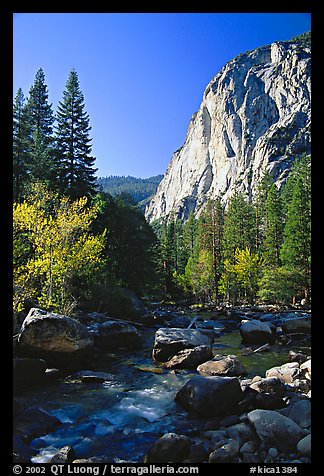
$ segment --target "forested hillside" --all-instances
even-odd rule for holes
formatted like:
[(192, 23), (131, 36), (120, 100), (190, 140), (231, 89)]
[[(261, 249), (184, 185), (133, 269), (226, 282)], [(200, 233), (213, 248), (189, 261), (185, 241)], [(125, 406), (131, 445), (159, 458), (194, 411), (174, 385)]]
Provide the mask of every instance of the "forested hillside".
[(163, 175), (159, 175), (144, 179), (130, 176), (117, 176), (99, 177), (97, 180), (98, 189), (113, 196), (124, 194), (130, 195), (136, 203), (140, 202), (148, 198), (154, 194), (159, 184), (163, 177)]

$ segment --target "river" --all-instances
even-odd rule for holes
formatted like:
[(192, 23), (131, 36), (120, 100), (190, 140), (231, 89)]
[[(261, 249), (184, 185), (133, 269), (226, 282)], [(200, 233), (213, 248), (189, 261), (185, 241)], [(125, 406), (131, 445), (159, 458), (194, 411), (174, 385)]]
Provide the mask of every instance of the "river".
[[(99, 383), (85, 383), (73, 374), (60, 379), (50, 379), (44, 384), (17, 389), (15, 397), (20, 402), (39, 406), (60, 420), (62, 424), (49, 434), (34, 438), (29, 444), (35, 454), (32, 458), (33, 463), (45, 463), (62, 447), (68, 445), (72, 446), (78, 458), (100, 457), (109, 462), (141, 462), (145, 453), (155, 440), (165, 433), (171, 432), (193, 434), (201, 428), (201, 420), (193, 418), (175, 403), (174, 398), (178, 390), (196, 371), (172, 371), (164, 369), (152, 360), (152, 351), (156, 329), (146, 328), (143, 347), (138, 350), (121, 349), (113, 353), (101, 351), (93, 356), (85, 370), (105, 372), (110, 374), (106, 381)], [(213, 343), (213, 354), (236, 354), (248, 370), (247, 378), (256, 375), (264, 376), (267, 369), (288, 362), (288, 354), (291, 349), (282, 345), (271, 346), (271, 351), (243, 356), (240, 334), (237, 329), (230, 332), (223, 332)], [(293, 348), (297, 351), (308, 351), (304, 348)], [(218, 322), (222, 329), (222, 321)]]

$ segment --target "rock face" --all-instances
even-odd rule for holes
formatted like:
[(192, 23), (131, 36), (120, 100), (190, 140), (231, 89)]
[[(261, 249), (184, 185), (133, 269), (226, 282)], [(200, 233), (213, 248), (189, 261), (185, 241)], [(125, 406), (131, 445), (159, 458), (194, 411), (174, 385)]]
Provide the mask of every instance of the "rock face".
[(191, 118), (183, 146), (175, 152), (155, 195), (145, 210), (146, 218), (151, 221), (165, 217), (172, 212), (180, 218), (186, 218), (191, 210), (198, 214), (208, 199), (221, 195), (225, 204), (235, 189), (244, 192), (251, 198), (262, 175), (267, 170), (279, 186), (284, 182), (288, 174), (294, 158), (304, 152), (309, 153), (311, 139), (310, 132), (311, 52), (309, 48), (292, 41), (290, 42), (277, 42), (240, 55), (227, 63), (219, 73), (207, 85), (200, 108)]
[(77, 321), (69, 317), (45, 311), (40, 309), (32, 308), (23, 323), (18, 341), (18, 346), (19, 352), (23, 355), (40, 358), (53, 365), (64, 366), (68, 365), (84, 357), (92, 347), (93, 340), (86, 327), (81, 324)]

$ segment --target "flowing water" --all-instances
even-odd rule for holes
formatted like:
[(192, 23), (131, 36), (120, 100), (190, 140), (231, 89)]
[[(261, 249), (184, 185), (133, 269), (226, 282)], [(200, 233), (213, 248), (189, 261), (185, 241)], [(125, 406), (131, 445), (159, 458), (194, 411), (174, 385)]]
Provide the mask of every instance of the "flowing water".
[[(155, 329), (145, 331), (147, 335), (143, 348), (135, 351), (123, 350), (113, 353), (102, 353), (94, 358), (86, 370), (101, 371), (111, 374), (109, 379), (102, 383), (84, 383), (72, 376), (18, 392), (17, 398), (31, 405), (39, 406), (58, 418), (62, 424), (54, 431), (48, 434), (34, 439), (29, 446), (37, 453), (31, 460), (35, 463), (46, 463), (56, 451), (65, 446), (72, 445), (78, 458), (88, 458), (94, 456), (104, 457), (110, 462), (141, 462), (147, 450), (162, 434), (173, 431), (180, 433), (198, 430), (202, 423), (192, 418), (173, 401), (179, 388), (196, 372), (192, 371), (180, 371), (174, 372), (163, 369), (151, 359)], [(266, 370), (274, 366), (287, 362), (289, 349), (272, 347), (271, 352), (262, 353), (246, 356), (241, 355), (242, 348), (239, 332), (234, 331), (216, 338), (213, 346), (214, 354), (236, 354), (248, 370), (248, 377), (256, 375), (264, 376)]]

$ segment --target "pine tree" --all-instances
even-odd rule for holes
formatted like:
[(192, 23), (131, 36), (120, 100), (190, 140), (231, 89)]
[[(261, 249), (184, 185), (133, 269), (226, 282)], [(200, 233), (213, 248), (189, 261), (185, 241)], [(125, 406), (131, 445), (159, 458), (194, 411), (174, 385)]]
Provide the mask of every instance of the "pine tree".
[(254, 208), (252, 204), (248, 203), (244, 195), (241, 193), (236, 192), (231, 198), (229, 202), (228, 207), (225, 213), (224, 222), (224, 238), (223, 240), (224, 258), (234, 262), (236, 250), (241, 250), (247, 247), (251, 249), (252, 252), (256, 250), (255, 214)]
[(310, 289), (310, 279), (311, 233), (311, 222), (308, 191), (304, 186), (304, 181), (302, 177), (298, 177), (294, 182), (291, 198), (288, 206), (287, 217), (284, 232), (284, 239), (280, 256), (284, 265), (287, 269), (294, 270), (300, 277), (300, 284), (305, 298), (308, 297)]
[(265, 232), (266, 228), (266, 203), (269, 191), (273, 181), (269, 173), (265, 173), (262, 178), (258, 185), (255, 198), (253, 203), (255, 210), (255, 225), (256, 239), (255, 246), (257, 251), (261, 253), (263, 252), (263, 248)]
[(59, 102), (57, 113), (56, 138), (57, 182), (61, 192), (69, 196), (73, 199), (83, 196), (92, 196), (95, 191), (95, 185), (96, 179), (94, 175), (97, 169), (93, 169), (95, 158), (91, 155), (91, 148), (89, 134), (91, 128), (89, 125), (89, 116), (85, 110), (84, 96), (80, 88), (77, 72), (73, 69), (70, 73), (67, 82), (62, 101)]
[(29, 126), (25, 103), (25, 99), (21, 88), (19, 88), (14, 101), (13, 110), (13, 198), (16, 202), (22, 200), (30, 178), (28, 147)]
[(209, 254), (212, 258), (212, 275), (211, 280), (213, 283), (213, 300), (217, 301), (218, 297), (218, 285), (221, 274), (222, 258), (222, 244), (224, 229), (224, 208), (219, 197), (218, 199), (208, 201), (199, 221), (199, 247), (209, 252)]
[(267, 266), (277, 267), (281, 265), (280, 254), (283, 238), (283, 213), (281, 195), (274, 183), (270, 188), (266, 199), (265, 208), (265, 220), (264, 243), (263, 247)]
[(34, 82), (29, 92), (29, 96), (27, 104), (28, 118), (30, 127), (29, 132), (29, 155), (31, 167), (31, 173), (33, 180), (44, 180), (50, 183), (53, 171), (53, 138), (52, 134), (53, 130), (54, 116), (52, 109), (52, 105), (48, 103), (48, 94), (44, 71), (41, 67), (36, 74)]

